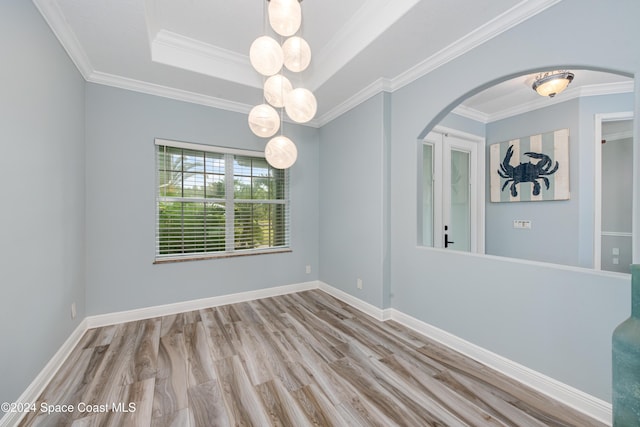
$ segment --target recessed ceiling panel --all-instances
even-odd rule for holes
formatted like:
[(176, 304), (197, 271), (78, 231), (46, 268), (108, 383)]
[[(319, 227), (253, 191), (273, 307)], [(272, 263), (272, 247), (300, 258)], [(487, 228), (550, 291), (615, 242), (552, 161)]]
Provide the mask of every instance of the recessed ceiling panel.
[[(269, 31), (265, 19), (266, 0), (118, 0), (100, 1), (74, 0), (33, 0), (80, 70), (88, 81), (201, 103), (239, 111), (247, 110), (262, 99), (262, 79), (249, 64), (247, 51), (255, 38)], [(292, 78), (293, 84), (314, 90), (318, 99), (318, 116), (326, 118), (336, 111), (344, 111), (377, 91), (400, 87), (524, 20), (555, 5), (559, 0), (349, 0), (304, 0), (302, 34), (312, 47), (311, 67)]]

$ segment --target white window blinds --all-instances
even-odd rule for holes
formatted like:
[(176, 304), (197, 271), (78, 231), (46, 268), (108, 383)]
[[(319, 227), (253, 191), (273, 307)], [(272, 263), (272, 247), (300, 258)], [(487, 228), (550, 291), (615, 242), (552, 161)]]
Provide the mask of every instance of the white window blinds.
[(272, 168), (263, 157), (262, 153), (163, 140), (156, 140), (157, 189), (156, 218), (156, 260), (209, 257), (239, 253), (259, 252), (289, 247), (289, 218), (288, 171)]

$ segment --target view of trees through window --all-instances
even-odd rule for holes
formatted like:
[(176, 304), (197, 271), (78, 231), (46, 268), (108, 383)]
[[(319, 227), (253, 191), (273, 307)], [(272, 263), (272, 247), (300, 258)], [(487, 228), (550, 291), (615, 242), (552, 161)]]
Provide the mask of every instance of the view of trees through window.
[(166, 146), (158, 146), (157, 256), (227, 252), (288, 246), (287, 222), (286, 171), (270, 167), (264, 158), (191, 150)]

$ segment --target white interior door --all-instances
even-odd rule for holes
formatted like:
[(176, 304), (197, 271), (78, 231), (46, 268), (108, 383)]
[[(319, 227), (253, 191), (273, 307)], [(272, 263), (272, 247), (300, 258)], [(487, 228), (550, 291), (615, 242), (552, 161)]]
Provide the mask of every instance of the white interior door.
[(483, 252), (484, 218), (484, 179), (483, 168), (480, 163), (484, 158), (480, 153), (483, 146), (478, 139), (474, 140), (443, 132), (431, 132), (424, 141), (423, 149), (422, 213), (423, 217), (422, 234), (423, 245), (469, 252)]

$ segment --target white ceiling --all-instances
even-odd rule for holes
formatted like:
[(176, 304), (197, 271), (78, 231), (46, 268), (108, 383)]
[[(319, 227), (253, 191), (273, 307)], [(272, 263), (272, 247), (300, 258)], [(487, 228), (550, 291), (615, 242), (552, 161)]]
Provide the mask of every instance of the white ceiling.
[[(248, 63), (248, 51), (253, 39), (270, 31), (265, 21), (266, 0), (33, 0), (47, 22), (87, 81), (114, 86), (246, 113), (252, 106), (262, 102), (261, 78)], [(312, 89), (318, 100), (318, 113), (311, 125), (320, 126), (381, 90), (394, 91), (448, 61), (560, 1), (555, 0), (306, 0), (301, 2), (303, 14), (302, 36), (309, 42), (313, 53), (311, 66), (299, 76), (290, 76), (294, 85)], [(514, 102), (505, 94), (489, 94), (474, 99), (463, 111), (488, 116), (506, 108), (499, 100)]]
[(522, 113), (569, 100), (577, 97), (607, 94), (632, 92), (634, 83), (632, 78), (610, 73), (579, 69), (570, 69), (575, 77), (565, 91), (552, 98), (542, 97), (535, 92), (532, 87), (536, 74), (525, 75), (514, 78), (492, 86), (477, 94), (466, 99), (454, 112), (484, 122), (491, 122)]

